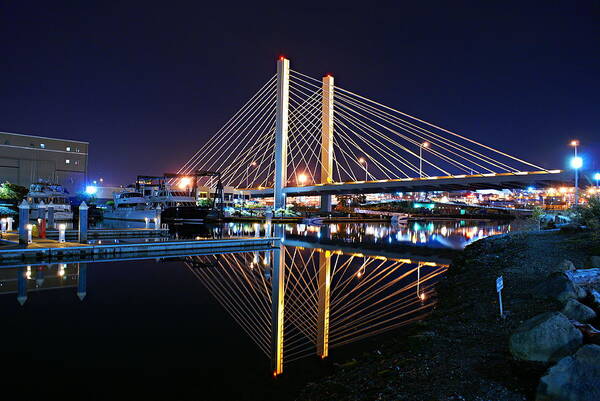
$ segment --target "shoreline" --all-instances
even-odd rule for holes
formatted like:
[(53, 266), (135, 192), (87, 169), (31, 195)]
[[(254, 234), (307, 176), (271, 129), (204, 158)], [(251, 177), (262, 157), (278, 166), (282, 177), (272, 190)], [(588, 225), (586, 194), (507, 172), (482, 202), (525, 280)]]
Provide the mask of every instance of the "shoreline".
[[(598, 251), (598, 244), (594, 250), (588, 233), (566, 233), (555, 231), (516, 232), (485, 238), (467, 246), (463, 252), (455, 257), (446, 275), (437, 286), (438, 305), (427, 319), (403, 330), (394, 336), (371, 340), (373, 351), (354, 358), (355, 362), (337, 364), (331, 375), (307, 384), (296, 399), (305, 401), (346, 400), (474, 400), (505, 401), (534, 399), (539, 380), (550, 365), (544, 363), (516, 361), (509, 352), (509, 337), (522, 322), (544, 312), (561, 308), (559, 301), (533, 298), (530, 289), (543, 280), (565, 259), (570, 259), (579, 268), (588, 266), (591, 254)], [(506, 318), (500, 318), (495, 282), (498, 276), (504, 277), (503, 302)]]

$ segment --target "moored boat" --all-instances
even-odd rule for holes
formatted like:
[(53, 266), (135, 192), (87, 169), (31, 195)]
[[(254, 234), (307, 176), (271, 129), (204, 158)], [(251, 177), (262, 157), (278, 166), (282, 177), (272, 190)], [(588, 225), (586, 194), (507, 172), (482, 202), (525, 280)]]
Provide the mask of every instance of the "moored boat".
[(54, 220), (59, 221), (66, 221), (74, 219), (70, 203), (68, 197), (69, 195), (62, 185), (39, 181), (41, 182), (31, 184), (26, 198), (30, 208), (30, 219), (45, 218), (49, 205), (54, 210)]
[(157, 211), (151, 207), (147, 198), (140, 192), (128, 189), (126, 189), (121, 192), (117, 192), (113, 193), (113, 200), (114, 204), (103, 212), (103, 219), (115, 220), (134, 221), (141, 221), (143, 222), (154, 219), (157, 215)]

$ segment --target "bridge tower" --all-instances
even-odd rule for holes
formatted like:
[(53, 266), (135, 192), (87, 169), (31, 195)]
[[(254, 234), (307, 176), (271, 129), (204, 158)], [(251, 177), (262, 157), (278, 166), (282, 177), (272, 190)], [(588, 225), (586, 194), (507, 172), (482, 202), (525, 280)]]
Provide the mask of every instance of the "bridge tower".
[[(333, 124), (334, 102), (334, 78), (330, 75), (326, 75), (322, 81), (322, 125), (321, 148), (321, 184), (327, 184), (333, 182), (333, 134), (334, 128)], [(321, 212), (331, 212), (331, 195), (321, 195)]]
[(286, 198), (283, 189), (287, 184), (287, 164), (288, 142), (288, 123), (289, 101), (289, 60), (281, 56), (277, 63), (277, 87), (276, 110), (275, 142), (274, 201), (274, 209), (286, 208)]

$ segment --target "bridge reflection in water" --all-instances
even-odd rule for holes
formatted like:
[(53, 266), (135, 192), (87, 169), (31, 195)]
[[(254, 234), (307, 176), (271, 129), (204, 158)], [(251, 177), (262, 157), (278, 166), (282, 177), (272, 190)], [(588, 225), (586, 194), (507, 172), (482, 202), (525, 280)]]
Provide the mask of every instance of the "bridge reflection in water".
[[(249, 251), (234, 251), (226, 253), (167, 256), (161, 259), (167, 261), (182, 260), (186, 266), (267, 357), (271, 359), (273, 375), (283, 373), (284, 365), (309, 356), (328, 357), (330, 349), (385, 332), (423, 318), (435, 304), (434, 286), (438, 276), (446, 271), (448, 265), (441, 259), (420, 257), (416, 259), (404, 258), (391, 252), (361, 250), (350, 247), (337, 248), (327, 245), (286, 239), (286, 245)], [(90, 264), (108, 262), (110, 260), (92, 260), (68, 263), (12, 265), (0, 268), (0, 294), (14, 294), (21, 305), (25, 304), (29, 296), (38, 291), (68, 289), (82, 301), (87, 295), (87, 274)]]
[(313, 355), (323, 358), (329, 356), (329, 349), (382, 333), (423, 318), (435, 304), (434, 285), (438, 276), (446, 271), (448, 265), (432, 261), (397, 258), (372, 254), (354, 253), (324, 249), (306, 242), (306, 246), (279, 246), (273, 250), (187, 257), (186, 265), (253, 341), (272, 361), (273, 375), (281, 374), (285, 364)]

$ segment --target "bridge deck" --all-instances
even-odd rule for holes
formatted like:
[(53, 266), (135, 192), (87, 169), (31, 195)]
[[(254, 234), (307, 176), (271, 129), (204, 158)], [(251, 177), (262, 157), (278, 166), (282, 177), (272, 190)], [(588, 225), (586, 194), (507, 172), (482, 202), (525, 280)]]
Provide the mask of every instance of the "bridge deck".
[[(541, 188), (567, 184), (571, 183), (571, 175), (562, 170), (542, 171), (467, 175), (413, 178), (391, 179), (372, 181), (342, 182), (304, 186), (286, 187), (282, 190), (288, 196), (306, 196), (328, 194), (377, 193), (408, 192), (445, 191), (491, 189), (524, 189), (530, 186)], [(244, 189), (254, 197), (268, 197), (273, 196), (273, 188)]]

